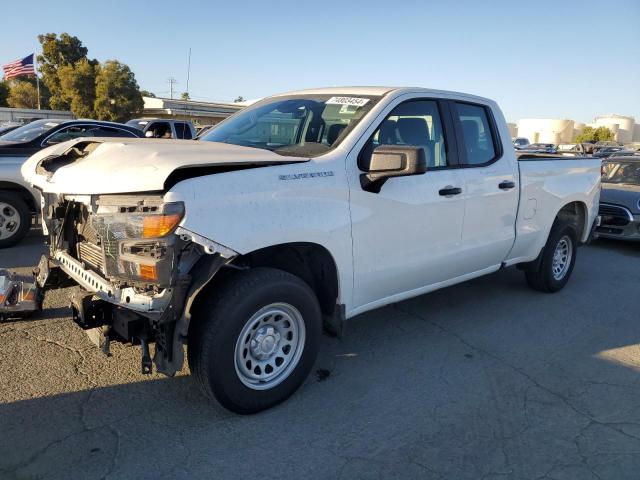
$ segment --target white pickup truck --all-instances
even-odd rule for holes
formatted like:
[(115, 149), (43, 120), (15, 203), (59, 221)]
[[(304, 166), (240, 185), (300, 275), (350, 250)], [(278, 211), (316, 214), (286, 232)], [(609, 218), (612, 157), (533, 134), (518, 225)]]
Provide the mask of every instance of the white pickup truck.
[[(316, 359), (322, 327), (339, 334), (344, 321), (363, 312), (515, 265), (524, 270), (530, 286), (545, 293), (561, 290), (571, 275), (579, 245), (587, 241), (596, 222), (600, 190), (600, 161), (596, 159), (525, 155), (517, 159), (502, 112), (494, 101), (466, 94), (416, 88), (349, 87), (306, 90), (269, 97), (230, 117), (197, 142), (126, 139), (78, 139), (37, 152), (21, 169), (27, 181), (43, 192), (43, 220), (51, 248), (34, 273), (43, 289), (78, 284), (72, 299), (75, 320), (107, 352), (110, 340), (141, 345), (143, 374), (153, 368), (170, 376), (182, 367), (185, 343), (190, 370), (205, 393), (237, 413), (251, 413), (273, 406), (290, 396), (306, 378)], [(152, 363), (148, 344), (155, 344)]]

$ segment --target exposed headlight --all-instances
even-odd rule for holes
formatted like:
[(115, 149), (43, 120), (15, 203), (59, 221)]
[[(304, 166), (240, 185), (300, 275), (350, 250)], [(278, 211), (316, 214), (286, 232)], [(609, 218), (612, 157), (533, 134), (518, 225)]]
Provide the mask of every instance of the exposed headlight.
[(184, 204), (181, 202), (163, 204), (157, 211), (143, 212), (136, 211), (132, 212), (127, 211), (109, 212), (99, 211), (93, 218), (94, 226), (99, 232), (104, 232), (117, 239), (148, 238), (162, 238), (173, 232), (184, 216)]
[(174, 247), (177, 237), (169, 234), (174, 232), (184, 215), (184, 206), (182, 202), (162, 204), (156, 208), (145, 210), (122, 207), (112, 207), (99, 209), (91, 218), (92, 225), (102, 241), (105, 263), (105, 274), (111, 277), (142, 282), (156, 283), (166, 287), (170, 282), (173, 263)]

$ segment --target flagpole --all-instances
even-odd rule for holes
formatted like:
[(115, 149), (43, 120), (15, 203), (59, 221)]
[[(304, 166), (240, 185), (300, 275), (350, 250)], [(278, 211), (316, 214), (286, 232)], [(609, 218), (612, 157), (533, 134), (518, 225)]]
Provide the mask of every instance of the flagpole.
[(37, 70), (36, 69), (36, 74), (37, 92), (37, 109), (40, 110), (41, 110), (40, 91), (39, 79)]
[(41, 111), (41, 106), (40, 89), (38, 72), (37, 65), (37, 57), (35, 51), (34, 52), (34, 69), (36, 78), (37, 90), (37, 109)]

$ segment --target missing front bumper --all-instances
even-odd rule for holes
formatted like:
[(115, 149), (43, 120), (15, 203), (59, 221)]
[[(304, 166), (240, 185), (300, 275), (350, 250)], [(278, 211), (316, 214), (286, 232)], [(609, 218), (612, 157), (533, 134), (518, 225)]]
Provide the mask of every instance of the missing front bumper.
[(42, 308), (42, 292), (33, 276), (29, 276), (19, 275), (14, 272), (10, 272), (6, 270), (0, 270), (0, 320), (24, 317), (36, 312)]
[(48, 265), (60, 268), (66, 275), (88, 292), (95, 294), (99, 298), (107, 302), (133, 311), (149, 317), (160, 316), (169, 303), (171, 296), (171, 289), (167, 288), (154, 295), (146, 295), (138, 292), (132, 287), (121, 288), (90, 269), (85, 268), (83, 264), (64, 251), (57, 251), (53, 259), (42, 256), (41, 264), (46, 261)]

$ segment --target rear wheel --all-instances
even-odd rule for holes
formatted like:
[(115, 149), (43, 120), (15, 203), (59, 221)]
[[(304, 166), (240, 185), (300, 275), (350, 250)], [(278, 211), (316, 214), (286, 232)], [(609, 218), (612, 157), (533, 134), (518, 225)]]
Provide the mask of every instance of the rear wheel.
[(286, 272), (268, 268), (258, 268), (239, 272), (229, 279), (199, 306), (193, 317), (188, 340), (188, 358), (192, 373), (206, 395), (215, 399), (228, 409), (241, 414), (255, 413), (282, 402), (297, 390), (309, 373), (316, 359), (321, 331), (321, 313), (315, 294), (304, 281)]
[(0, 192), (0, 248), (4, 248), (12, 246), (19, 242), (28, 232), (31, 226), (31, 214), (27, 205), (23, 199), (15, 193), (5, 192)]
[(557, 222), (552, 229), (546, 244), (541, 254), (542, 257), (536, 269), (525, 272), (527, 282), (529, 286), (536, 290), (549, 293), (553, 293), (560, 290), (565, 286), (569, 279), (573, 270), (576, 258), (577, 248), (577, 236), (575, 228), (572, 223), (564, 222)]

